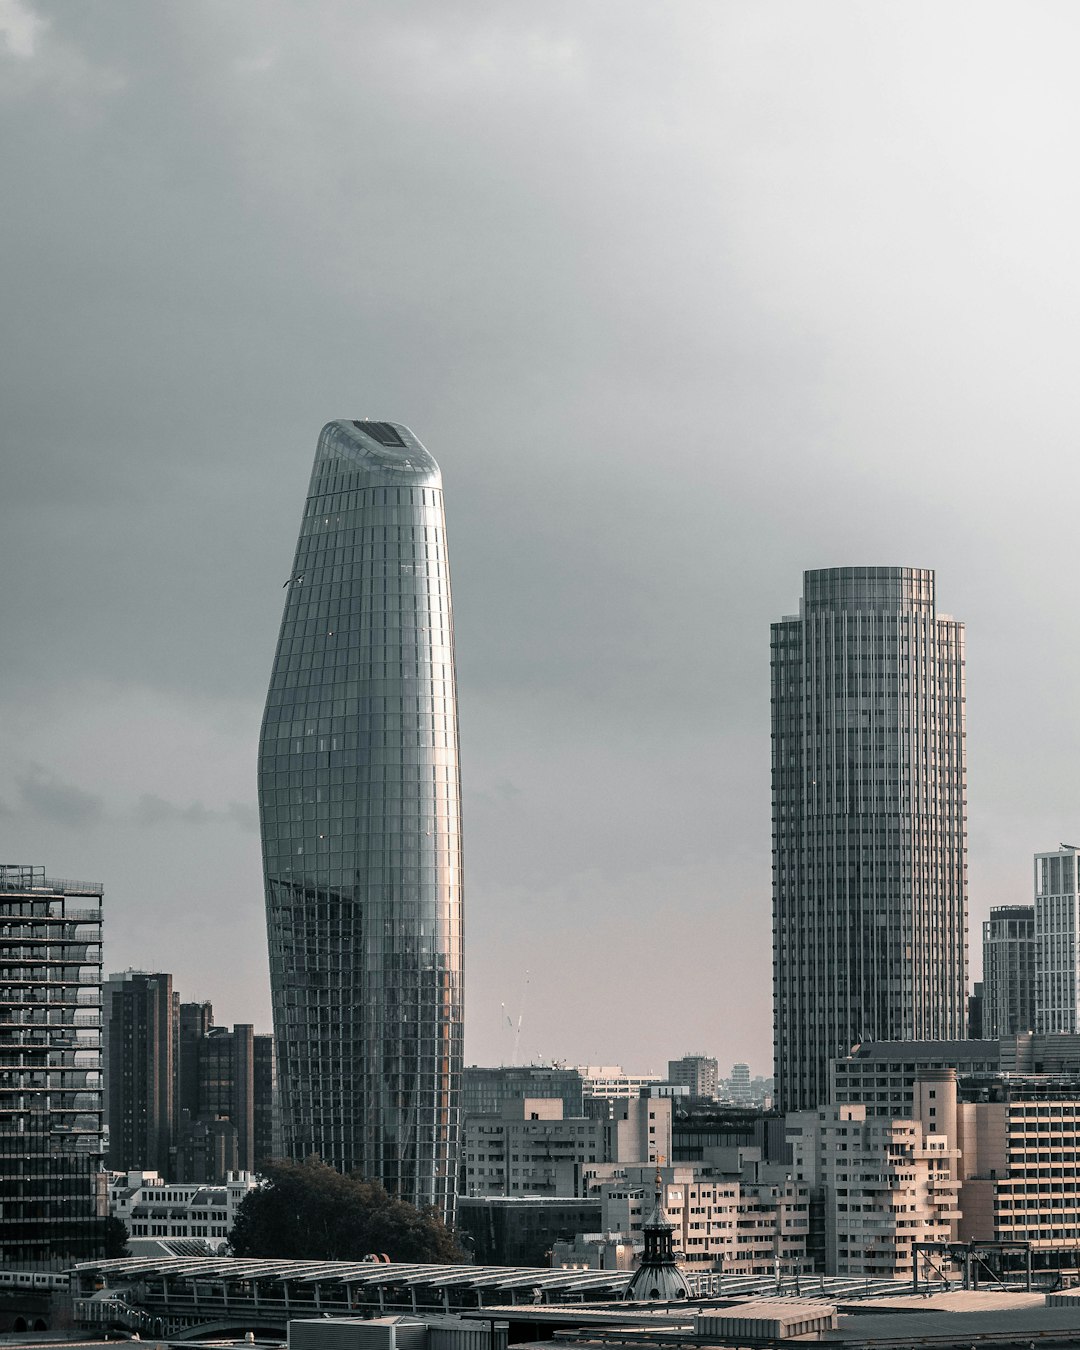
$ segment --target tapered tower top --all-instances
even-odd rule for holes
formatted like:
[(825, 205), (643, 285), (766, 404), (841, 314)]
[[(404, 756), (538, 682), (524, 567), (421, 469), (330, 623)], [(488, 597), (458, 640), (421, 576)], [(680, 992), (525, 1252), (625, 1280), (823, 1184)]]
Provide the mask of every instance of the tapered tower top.
[(335, 473), (348, 475), (350, 487), (387, 486), (441, 487), (441, 473), (435, 459), (408, 427), (392, 422), (363, 419), (359, 420), (337, 420), (326, 424), (321, 432), (313, 471), (311, 492), (326, 491), (327, 478)]

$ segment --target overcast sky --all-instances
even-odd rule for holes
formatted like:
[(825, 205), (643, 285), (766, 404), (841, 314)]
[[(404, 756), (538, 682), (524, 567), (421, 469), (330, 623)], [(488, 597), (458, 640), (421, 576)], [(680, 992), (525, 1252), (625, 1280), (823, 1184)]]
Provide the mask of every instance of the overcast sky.
[(218, 1022), (270, 1024), (255, 793), (256, 737), (316, 436), (326, 420), (369, 416), (408, 423), (443, 467), (455, 604), (465, 805), (469, 1062), (496, 1062), (518, 1054), (655, 1069), (691, 1049), (771, 1072), (768, 624), (796, 609), (804, 567), (899, 563), (937, 569), (939, 608), (967, 621), (972, 957), (989, 905), (1030, 899), (1030, 855), (1080, 833), (1077, 578), (1080, 297), (1080, 12), (1074, 3), (737, 3), (195, 0), (0, 0), (2, 319), (0, 858), (106, 884), (106, 968), (170, 969), (184, 998), (212, 998)]

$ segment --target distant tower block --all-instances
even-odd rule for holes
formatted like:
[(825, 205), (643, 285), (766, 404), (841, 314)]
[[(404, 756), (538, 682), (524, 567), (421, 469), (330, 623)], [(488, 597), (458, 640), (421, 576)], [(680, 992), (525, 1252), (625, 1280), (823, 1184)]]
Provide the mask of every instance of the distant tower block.
[(746, 1063), (737, 1063), (733, 1065), (731, 1077), (731, 1094), (734, 1101), (739, 1104), (749, 1105), (751, 1101), (751, 1079), (749, 1067)]
[(1017, 905), (992, 908), (983, 929), (982, 1033), (988, 1040), (1035, 1030), (1036, 958), (1035, 906)]
[(717, 1059), (701, 1055), (687, 1054), (680, 1059), (668, 1061), (668, 1081), (673, 1084), (686, 1087), (691, 1097), (714, 1100), (717, 1096), (719, 1077)]
[(1044, 1033), (1080, 1033), (1080, 882), (1077, 847), (1062, 843), (1058, 851), (1035, 854), (1035, 896), (1036, 1031)]
[(829, 1062), (864, 1041), (960, 1039), (966, 1024), (966, 781), (963, 625), (936, 611), (933, 571), (901, 567), (842, 567), (805, 572), (801, 612), (771, 626), (774, 992), (774, 1052), (777, 1104), (782, 1111), (812, 1108), (829, 1100)]

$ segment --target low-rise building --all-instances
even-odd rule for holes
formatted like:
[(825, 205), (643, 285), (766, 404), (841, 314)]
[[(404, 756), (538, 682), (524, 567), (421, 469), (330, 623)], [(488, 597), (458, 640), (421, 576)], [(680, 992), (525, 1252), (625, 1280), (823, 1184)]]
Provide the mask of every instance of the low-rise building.
[(862, 1104), (867, 1115), (893, 1119), (912, 1116), (915, 1080), (925, 1071), (951, 1068), (966, 1076), (979, 1075), (991, 1080), (1002, 1071), (1003, 1041), (996, 1039), (945, 1041), (896, 1041), (866, 1042), (855, 1047), (850, 1056), (833, 1060), (830, 1066), (832, 1105)]
[(564, 1117), (562, 1102), (558, 1098), (512, 1099), (505, 1101), (499, 1115), (467, 1117), (464, 1132), (464, 1196), (548, 1195), (569, 1198), (586, 1195), (611, 1174), (610, 1167), (630, 1163), (652, 1163), (671, 1154), (671, 1100), (644, 1096), (610, 1102), (607, 1119), (589, 1116)]
[(157, 1173), (139, 1170), (110, 1174), (108, 1191), (110, 1214), (127, 1225), (133, 1254), (137, 1254), (143, 1240), (182, 1238), (204, 1240), (209, 1252), (217, 1252), (225, 1246), (243, 1198), (258, 1184), (254, 1175), (247, 1172), (230, 1172), (224, 1185), (177, 1184), (168, 1182)]
[(601, 1225), (601, 1204), (597, 1198), (535, 1196), (482, 1196), (458, 1197), (457, 1225), (478, 1264), (512, 1266), (549, 1266), (556, 1242), (572, 1240), (578, 1232), (595, 1232)]
[(551, 1266), (556, 1269), (574, 1268), (598, 1270), (633, 1270), (642, 1249), (642, 1242), (634, 1243), (621, 1233), (580, 1233), (573, 1238), (555, 1241), (552, 1246)]
[(687, 1269), (750, 1275), (773, 1273), (778, 1261), (785, 1272), (798, 1268), (805, 1261), (809, 1218), (809, 1186), (747, 1154), (731, 1159), (727, 1166), (663, 1166), (659, 1168), (629, 1167), (624, 1178), (606, 1183), (600, 1188), (604, 1232), (622, 1234), (631, 1244), (643, 1242), (644, 1225), (656, 1196), (656, 1177), (661, 1179), (661, 1205), (674, 1230), (674, 1243)]
[(653, 1073), (641, 1074), (627, 1074), (620, 1065), (578, 1065), (577, 1071), (582, 1077), (584, 1097), (588, 1098), (614, 1100), (636, 1098), (642, 1090), (663, 1082), (662, 1075)]

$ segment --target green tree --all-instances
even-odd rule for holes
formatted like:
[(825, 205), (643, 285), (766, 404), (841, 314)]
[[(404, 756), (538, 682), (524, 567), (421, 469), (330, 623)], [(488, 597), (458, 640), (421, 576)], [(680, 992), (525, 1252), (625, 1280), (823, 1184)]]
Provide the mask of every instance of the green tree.
[(106, 1259), (127, 1257), (131, 1254), (127, 1246), (129, 1235), (127, 1227), (122, 1220), (114, 1216), (108, 1216), (103, 1222), (102, 1228), (104, 1255)]
[(314, 1156), (301, 1164), (278, 1158), (262, 1164), (262, 1185), (246, 1195), (228, 1239), (235, 1257), (311, 1260), (360, 1260), (372, 1253), (386, 1253), (392, 1261), (430, 1263), (461, 1261), (462, 1255), (451, 1232), (431, 1209), (422, 1211), (389, 1195), (380, 1183), (364, 1180), (358, 1174), (342, 1175)]

